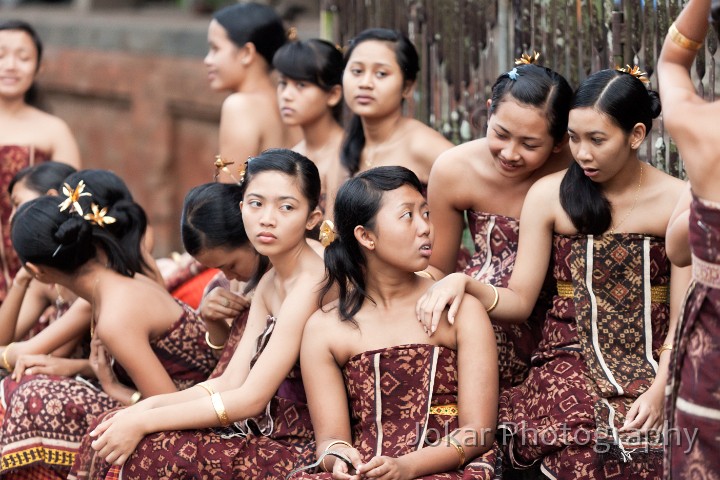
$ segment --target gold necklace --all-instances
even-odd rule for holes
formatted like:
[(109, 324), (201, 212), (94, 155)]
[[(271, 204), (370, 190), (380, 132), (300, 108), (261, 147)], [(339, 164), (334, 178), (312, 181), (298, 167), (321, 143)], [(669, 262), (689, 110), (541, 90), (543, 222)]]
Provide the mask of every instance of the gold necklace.
[(632, 206), (619, 223), (615, 225), (611, 223), (611, 227), (608, 232), (612, 235), (614, 235), (617, 229), (625, 222), (636, 206), (638, 202), (639, 198), (640, 190), (642, 185), (643, 175), (643, 166), (641, 162), (640, 167), (639, 181), (636, 190), (635, 198)]

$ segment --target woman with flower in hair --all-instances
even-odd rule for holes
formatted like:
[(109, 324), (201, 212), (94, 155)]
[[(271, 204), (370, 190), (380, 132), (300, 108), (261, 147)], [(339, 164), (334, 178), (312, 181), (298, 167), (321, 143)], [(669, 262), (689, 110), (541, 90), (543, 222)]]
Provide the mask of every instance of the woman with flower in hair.
[(194, 312), (175, 301), (159, 283), (143, 274), (147, 269), (140, 246), (146, 224), (146, 217), (140, 206), (119, 193), (123, 189), (107, 188), (113, 183), (103, 181), (103, 175), (118, 178), (106, 171), (79, 171), (75, 179), (68, 179), (65, 187), (66, 197), (46, 196), (30, 201), (19, 208), (13, 220), (12, 240), (25, 267), (39, 282), (56, 283), (70, 290), (90, 304), (90, 334), (92, 338), (90, 364), (82, 373), (87, 377), (97, 376), (97, 383), (80, 378), (54, 377), (24, 377), (5, 401), (9, 403), (2, 427), (0, 467), (3, 476), (41, 475), (45, 478), (65, 478), (87, 426), (98, 415), (114, 407), (136, 403), (143, 398), (188, 387), (207, 377), (217, 362), (215, 357), (205, 343), (205, 328)]
[[(546, 175), (567, 168), (572, 158), (567, 143), (567, 120), (573, 91), (562, 75), (536, 63), (539, 53), (531, 57), (525, 55), (512, 70), (499, 76), (492, 89), (492, 96), (487, 102), (489, 117), (486, 137), (451, 148), (439, 157), (431, 171), (428, 197), (433, 213), (433, 223), (442, 236), (438, 234), (429, 263), (444, 275), (455, 272), (465, 216), (468, 220), (475, 250), (467, 265), (462, 267), (462, 271), (476, 280), (504, 287), (510, 278), (516, 260), (520, 227), (518, 220), (527, 192), (536, 181)], [(549, 306), (548, 295), (543, 294), (528, 320), (519, 319), (518, 323), (493, 322), (498, 347), (500, 388), (505, 389), (521, 383), (527, 377), (531, 355), (540, 340), (545, 313)]]
[[(714, 478), (720, 470), (720, 459), (717, 454), (717, 442), (720, 437), (720, 375), (716, 366), (720, 358), (720, 243), (720, 163), (717, 158), (720, 145), (717, 135), (717, 122), (720, 117), (719, 101), (708, 102), (698, 95), (690, 70), (698, 51), (703, 50), (709, 17), (714, 23), (715, 33), (720, 36), (720, 3), (709, 0), (690, 0), (672, 25), (665, 40), (657, 66), (660, 90), (665, 110), (665, 126), (680, 150), (691, 187), (688, 193), (689, 211), (682, 220), (685, 234), (677, 239), (673, 249), (686, 253), (689, 245), (691, 252), (693, 283), (686, 299), (683, 315), (674, 344), (674, 354), (669, 397), (666, 410), (671, 434), (667, 439), (666, 462), (666, 479)], [(685, 261), (680, 254), (680, 262)]]
[(479, 282), (461, 273), (452, 274), (439, 282), (418, 302), (419, 317), (432, 326), (447, 304), (451, 304), (448, 317), (452, 319), (465, 291), (480, 299), (496, 322), (516, 322), (529, 316), (550, 266), (557, 288), (546, 316), (541, 343), (532, 356), (530, 372), (524, 382), (501, 394), (499, 428), (504, 434), (506, 456), (517, 469), (538, 465), (545, 477), (563, 479), (646, 479), (662, 477), (662, 429), (664, 390), (667, 381), (671, 344), (683, 292), (687, 288), (688, 271), (671, 266), (665, 252), (664, 235), (676, 203), (683, 191), (684, 183), (639, 160), (638, 151), (660, 110), (658, 94), (646, 88), (637, 69), (603, 70), (588, 77), (575, 92), (568, 119), (569, 146), (575, 160), (569, 169), (540, 178), (530, 189), (523, 205), (518, 255), (507, 289)]

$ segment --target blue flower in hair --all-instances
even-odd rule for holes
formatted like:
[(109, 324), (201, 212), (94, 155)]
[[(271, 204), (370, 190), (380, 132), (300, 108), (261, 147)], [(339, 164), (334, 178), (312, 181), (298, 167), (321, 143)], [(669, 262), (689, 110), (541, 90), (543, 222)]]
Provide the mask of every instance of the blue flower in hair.
[(508, 76), (511, 80), (516, 81), (519, 75), (517, 68), (513, 68), (512, 70), (507, 73)]

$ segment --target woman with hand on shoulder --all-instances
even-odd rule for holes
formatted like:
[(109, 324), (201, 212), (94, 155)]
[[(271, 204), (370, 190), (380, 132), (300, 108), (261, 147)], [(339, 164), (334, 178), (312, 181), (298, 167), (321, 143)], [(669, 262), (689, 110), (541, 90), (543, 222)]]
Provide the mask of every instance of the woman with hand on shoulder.
[[(216, 12), (208, 28), (208, 38), (209, 50), (204, 60), (211, 88), (216, 91), (231, 91), (223, 103), (220, 120), (219, 143), (219, 155), (222, 162), (232, 162), (237, 166), (242, 165), (247, 159), (266, 149), (279, 147), (290, 148), (301, 139), (300, 129), (286, 127), (281, 121), (276, 94), (276, 87), (271, 75), (273, 55), (286, 41), (286, 35), (281, 19), (270, 6), (250, 2), (231, 5)], [(233, 181), (230, 177), (222, 181)]]
[(444, 151), (452, 147), (452, 143), (446, 139), (438, 132), (416, 120), (403, 116), (403, 103), (412, 96), (419, 68), (419, 59), (416, 49), (407, 37), (398, 31), (381, 28), (366, 29), (352, 39), (345, 55), (345, 69), (343, 77), (343, 94), (347, 105), (354, 114), (346, 130), (346, 135), (342, 148), (342, 162), (351, 174), (378, 166), (397, 165), (404, 166), (415, 173), (423, 185), (427, 186), (433, 161)]
[(713, 20), (716, 35), (720, 35), (720, 5), (709, 0), (690, 0), (671, 27), (663, 45), (657, 68), (660, 92), (665, 110), (664, 120), (666, 128), (678, 146), (692, 189), (687, 195), (690, 206), (681, 230), (686, 232), (673, 248), (683, 262), (689, 245), (691, 252), (693, 283), (686, 300), (680, 327), (675, 339), (675, 351), (666, 411), (670, 427), (666, 453), (666, 478), (712, 478), (720, 469), (720, 459), (717, 454), (717, 439), (720, 435), (720, 374), (715, 366), (720, 358), (720, 348), (717, 341), (720, 336), (720, 192), (720, 163), (717, 158), (720, 145), (717, 135), (717, 123), (720, 118), (720, 101), (705, 101), (697, 92), (690, 70), (698, 51), (702, 49), (709, 18)]
[(671, 344), (683, 292), (687, 287), (689, 272), (670, 265), (665, 252), (664, 235), (676, 203), (683, 191), (684, 183), (639, 160), (637, 152), (661, 110), (657, 93), (649, 91), (633, 71), (602, 70), (586, 78), (575, 93), (568, 122), (570, 148), (575, 161), (567, 171), (555, 173), (538, 180), (529, 190), (522, 211), (518, 257), (507, 288), (497, 288), (456, 272), (436, 284), (418, 303), (419, 317), (434, 323), (445, 305), (452, 303), (448, 316), (452, 318), (465, 290), (480, 299), (496, 322), (516, 322), (529, 316), (551, 264), (557, 288), (527, 380), (501, 394), (499, 429), (506, 431), (507, 457), (517, 469), (538, 465), (545, 476), (561, 479), (603, 479), (610, 471), (623, 478), (659, 478), (662, 474), (662, 428), (664, 391), (667, 380)]
[[(489, 117), (486, 137), (457, 146), (443, 153), (434, 164), (430, 177), (428, 198), (433, 214), (435, 227), (439, 232), (429, 264), (445, 275), (455, 272), (466, 212), (475, 250), (463, 272), (476, 280), (502, 287), (507, 286), (516, 259), (519, 235), (519, 216), (528, 190), (541, 177), (567, 168), (572, 159), (567, 143), (567, 119), (573, 92), (566, 80), (558, 73), (533, 63), (535, 57), (529, 57), (531, 63), (522, 64), (499, 76), (492, 89), (492, 97), (488, 102)], [(549, 303), (548, 295), (543, 295), (526, 322), (513, 324), (493, 322), (498, 343), (500, 387), (504, 389), (521, 383), (527, 375), (531, 355), (542, 337), (542, 326)]]
[(278, 101), (283, 122), (289, 126), (299, 126), (303, 133), (303, 139), (292, 149), (310, 158), (317, 166), (321, 177), (322, 189), (320, 207), (326, 218), (333, 219), (332, 211), (335, 194), (341, 183), (349, 177), (349, 173), (340, 161), (340, 150), (344, 134), (341, 124), (343, 109), (342, 95), (343, 57), (339, 50), (329, 42), (319, 39), (313, 39), (305, 41), (292, 42), (281, 47), (275, 55), (273, 65), (279, 74), (278, 89)]
[(320, 465), (329, 473), (301, 476), (305, 478), (361, 478), (428, 479), (494, 478), (494, 453), (492, 449), (496, 422), (498, 390), (494, 333), (480, 302), (468, 297), (463, 303), (454, 326), (444, 322), (435, 336), (429, 337), (414, 315), (414, 303), (433, 280), (414, 273), (426, 269), (434, 238), (428, 205), (417, 177), (405, 167), (379, 167), (359, 174), (340, 187), (335, 206), (337, 239), (331, 234), (324, 256), (328, 276), (322, 292), (339, 291), (339, 299), (316, 312), (304, 329), (301, 364), (313, 366), (302, 371), (315, 432)]
[(271, 149), (248, 161), (243, 182), (242, 218), (247, 235), (255, 248), (273, 267), (264, 274), (255, 291), (244, 333), (232, 359), (222, 375), (187, 391), (146, 400), (107, 419), (89, 434), (96, 439), (92, 444), (100, 457), (117, 466), (123, 465), (121, 474), (146, 478), (282, 478), (298, 465), (307, 463), (313, 456), (312, 430), (298, 363), (303, 327), (318, 305), (320, 285), (324, 277), (324, 262), (305, 241), (305, 232), (315, 228), (322, 215), (317, 207), (320, 194), (320, 178), (315, 164), (298, 153), (283, 149)]
[[(53, 159), (78, 168), (80, 164), (80, 155), (75, 139), (66, 123), (59, 118), (43, 111), (37, 105), (37, 88), (34, 82), (41, 65), (43, 45), (34, 28), (28, 23), (18, 20), (2, 20), (0, 24), (0, 75), (3, 79), (0, 89), (0, 183), (0, 189), (5, 190), (6, 183), (22, 168)], [(3, 195), (0, 199), (0, 228), (2, 232), (2, 253), (0, 257), (0, 302), (4, 300), (12, 280), (20, 265), (11, 244), (9, 220), (12, 208), (8, 198)]]
[[(90, 333), (92, 339), (91, 365), (101, 388), (82, 378), (39, 377), (22, 383), (13, 391), (2, 427), (2, 475), (33, 467), (51, 478), (58, 475), (65, 477), (88, 425), (97, 415), (117, 406), (135, 403), (141, 398), (188, 387), (207, 377), (217, 362), (205, 342), (205, 329), (195, 314), (175, 301), (160, 283), (142, 274), (147, 270), (140, 246), (146, 223), (146, 217), (140, 206), (121, 195), (105, 203), (109, 196), (99, 193), (101, 182), (93, 183), (93, 177), (107, 172), (99, 171), (82, 171), (85, 180), (67, 182), (67, 198), (44, 196), (22, 205), (13, 219), (12, 240), (25, 267), (38, 281), (63, 285), (91, 304)], [(106, 357), (106, 353), (114, 359), (113, 369)], [(125, 248), (129, 242), (134, 248)]]

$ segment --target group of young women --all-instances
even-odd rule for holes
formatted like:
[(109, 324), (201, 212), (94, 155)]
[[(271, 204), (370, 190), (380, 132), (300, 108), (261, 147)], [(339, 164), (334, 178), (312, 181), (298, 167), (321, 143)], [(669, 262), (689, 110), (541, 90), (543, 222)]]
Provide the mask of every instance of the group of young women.
[[(486, 137), (455, 147), (429, 127), (403, 116), (403, 103), (412, 93), (419, 66), (417, 51), (403, 34), (382, 28), (360, 32), (343, 54), (329, 42), (314, 40), (286, 43), (280, 18), (268, 7), (248, 2), (217, 11), (209, 27), (206, 63), (211, 88), (232, 91), (222, 107), (217, 175), (223, 181), (195, 187), (184, 199), (181, 236), (186, 250), (205, 266), (219, 270), (197, 312), (171, 297), (154, 263), (145, 215), (117, 175), (50, 162), (22, 170), (8, 184), (13, 207), (11, 238), (21, 265), (0, 308), (0, 359), (9, 376), (0, 383), (4, 411), (0, 433), (0, 474), (12, 478), (321, 478), (350, 479), (681, 478), (717, 472), (713, 441), (718, 436), (718, 374), (700, 366), (717, 358), (720, 223), (711, 125), (718, 106), (695, 95), (688, 68), (707, 28), (710, 0), (691, 0), (668, 34), (658, 66), (665, 121), (685, 160), (693, 196), (690, 203), (686, 184), (645, 163), (637, 153), (661, 111), (660, 99), (637, 69), (592, 72), (574, 91), (558, 72), (528, 61), (499, 76), (492, 88)], [(0, 82), (0, 122), (16, 125), (12, 115), (41, 115), (25, 100), (42, 48), (26, 24), (0, 24), (0, 78), (16, 76), (21, 82)], [(467, 265), (458, 262), (466, 217), (475, 249)], [(6, 140), (45, 148), (60, 160), (63, 150), (17, 135)], [(342, 125), (343, 102), (353, 115), (345, 129)], [(322, 247), (309, 237), (319, 231)]]

